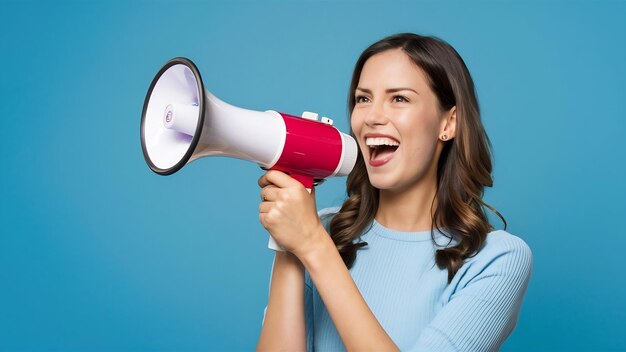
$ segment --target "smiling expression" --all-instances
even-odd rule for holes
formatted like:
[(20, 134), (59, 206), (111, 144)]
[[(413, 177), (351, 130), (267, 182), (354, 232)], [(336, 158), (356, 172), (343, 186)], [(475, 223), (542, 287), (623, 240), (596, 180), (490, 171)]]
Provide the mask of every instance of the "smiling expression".
[(443, 112), (435, 94), (430, 88), (426, 74), (417, 66), (402, 49), (393, 49), (376, 54), (367, 60), (363, 67), (355, 93), (355, 104), (351, 117), (351, 128), (356, 137), (365, 162), (371, 184), (378, 189), (398, 191), (413, 187), (424, 180), (435, 181), (437, 164), (442, 145), (438, 140), (445, 128), (447, 118), (453, 110)]

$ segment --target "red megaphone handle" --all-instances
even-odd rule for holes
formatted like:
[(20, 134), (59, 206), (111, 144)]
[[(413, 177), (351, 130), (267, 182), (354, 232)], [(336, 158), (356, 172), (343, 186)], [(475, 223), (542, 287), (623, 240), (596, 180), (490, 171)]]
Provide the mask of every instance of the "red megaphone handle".
[(304, 175), (292, 173), (289, 175), (298, 181), (306, 188), (310, 191), (313, 186), (313, 184), (314, 180), (312, 176), (308, 175)]

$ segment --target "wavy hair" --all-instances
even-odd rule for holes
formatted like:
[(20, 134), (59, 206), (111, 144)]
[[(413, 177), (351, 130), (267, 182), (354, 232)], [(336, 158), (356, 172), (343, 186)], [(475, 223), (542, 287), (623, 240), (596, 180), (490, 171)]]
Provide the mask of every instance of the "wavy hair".
[[(483, 201), (484, 188), (493, 186), (492, 176), (491, 145), (481, 121), (478, 103), (472, 78), (463, 60), (453, 47), (441, 39), (409, 33), (402, 33), (387, 37), (373, 44), (362, 53), (355, 65), (348, 97), (348, 111), (352, 111), (355, 105), (355, 92), (365, 62), (374, 55), (392, 49), (402, 49), (428, 77), (430, 87), (437, 97), (442, 112), (457, 106), (457, 125), (455, 138), (446, 141), (438, 163), (437, 174), (437, 190), (431, 208), (432, 223), (431, 236), (434, 242), (434, 231), (445, 228), (451, 239), (455, 238), (458, 242), (453, 246), (436, 250), (435, 261), (439, 268), (448, 270), (449, 283), (466, 259), (478, 253), (486, 239), (487, 234), (494, 229), (487, 219), (484, 206), (494, 212), (503, 222), (506, 230), (506, 221), (498, 211)], [(346, 185), (347, 197), (338, 213), (333, 216), (329, 224), (329, 232), (346, 266), (350, 268), (355, 261), (358, 249), (367, 246), (366, 242), (354, 242), (372, 223), (378, 208), (379, 192), (369, 181), (363, 157), (359, 149), (355, 167), (348, 176)]]

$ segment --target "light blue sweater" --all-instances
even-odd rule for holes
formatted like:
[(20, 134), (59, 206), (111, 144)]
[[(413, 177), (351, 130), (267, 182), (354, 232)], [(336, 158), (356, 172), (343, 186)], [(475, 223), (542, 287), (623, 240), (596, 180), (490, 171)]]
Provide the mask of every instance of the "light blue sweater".
[[(430, 232), (400, 232), (389, 229), (374, 221), (371, 227), (360, 238), (369, 244), (357, 252), (357, 258), (350, 272), (361, 294), (376, 317), (389, 336), (402, 351), (497, 351), (516, 325), (523, 297), (528, 284), (532, 263), (532, 254), (525, 242), (519, 238), (501, 230), (489, 233), (484, 247), (474, 257), (467, 259), (450, 284), (447, 283), (447, 270), (440, 270), (434, 262), (435, 249), (451, 245), (447, 237), (435, 231), (436, 246), (432, 240)], [(341, 351), (346, 349), (309, 275), (305, 272), (305, 309), (307, 329), (307, 350), (312, 351)], [(337, 208), (321, 210), (320, 215), (336, 212)]]

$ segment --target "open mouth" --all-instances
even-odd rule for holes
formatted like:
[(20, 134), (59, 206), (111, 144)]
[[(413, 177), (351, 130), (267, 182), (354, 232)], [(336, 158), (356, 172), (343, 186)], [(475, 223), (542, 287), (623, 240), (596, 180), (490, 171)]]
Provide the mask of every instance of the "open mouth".
[(400, 144), (397, 140), (391, 138), (385, 137), (370, 137), (366, 139), (366, 144), (370, 150), (370, 161), (376, 161), (380, 162), (389, 160), (393, 155), (398, 148)]

